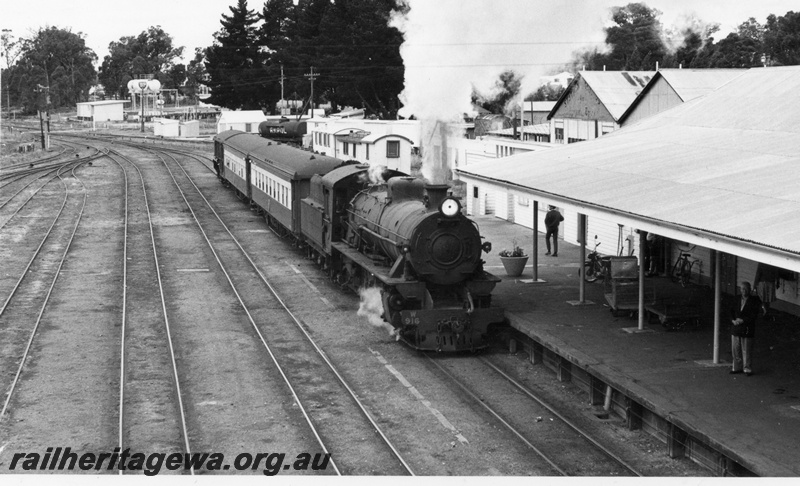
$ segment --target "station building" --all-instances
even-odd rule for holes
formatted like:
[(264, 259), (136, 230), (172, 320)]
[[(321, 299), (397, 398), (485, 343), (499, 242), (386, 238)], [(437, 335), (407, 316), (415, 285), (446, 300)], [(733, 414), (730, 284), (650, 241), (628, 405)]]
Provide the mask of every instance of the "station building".
[[(532, 228), (542, 228), (547, 205), (556, 205), (566, 218), (560, 227), (565, 241), (590, 244), (596, 234), (603, 242), (601, 253), (640, 256), (644, 247), (638, 235), (652, 231), (669, 241), (661, 270), (667, 272), (681, 252), (691, 254), (694, 281), (714, 287), (716, 293), (735, 294), (738, 282), (754, 280), (760, 264), (778, 269), (775, 308), (800, 316), (800, 172), (796, 171), (800, 161), (800, 99), (792, 94), (800, 90), (800, 67), (757, 68), (732, 75), (726, 82), (691, 100), (634, 122), (596, 139), (455, 168), (458, 178), (467, 184), (467, 209), (471, 214), (486, 208), (480, 201), (491, 199), (496, 204), (514, 204), (514, 210), (506, 209), (506, 218)], [(661, 105), (646, 98), (662, 91), (656, 84), (639, 98), (639, 105), (619, 110), (620, 119), (624, 113)], [(669, 74), (652, 77), (658, 83), (669, 81)]]

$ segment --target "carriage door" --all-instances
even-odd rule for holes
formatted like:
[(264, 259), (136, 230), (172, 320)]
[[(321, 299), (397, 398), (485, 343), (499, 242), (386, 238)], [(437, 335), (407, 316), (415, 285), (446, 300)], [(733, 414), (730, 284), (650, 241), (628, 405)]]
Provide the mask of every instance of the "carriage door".
[(252, 202), (252, 197), (251, 174), (251, 160), (249, 156), (245, 158), (245, 176), (247, 189), (247, 193), (246, 195), (248, 200)]

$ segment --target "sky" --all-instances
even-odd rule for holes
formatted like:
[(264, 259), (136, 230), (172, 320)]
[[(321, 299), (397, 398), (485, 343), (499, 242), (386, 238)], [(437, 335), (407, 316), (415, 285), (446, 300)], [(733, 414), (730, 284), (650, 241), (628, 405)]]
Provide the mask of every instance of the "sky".
[[(86, 34), (87, 45), (95, 51), (101, 61), (108, 52), (108, 44), (124, 36), (134, 36), (157, 24), (173, 37), (174, 45), (186, 47), (187, 57), (192, 58), (195, 47), (205, 47), (213, 43), (213, 34), (220, 29), (221, 14), (229, 14), (229, 6), (237, 4), (235, 0), (141, 0), (128, 2), (91, 0), (44, 0), (16, 1), (6, 0), (0, 8), (0, 29), (11, 29), (16, 37), (28, 37), (41, 26), (55, 26)], [(449, 4), (462, 12), (458, 17), (469, 19), (473, 26), (467, 31), (490, 37), (491, 30), (502, 30), (502, 25), (491, 18), (502, 8), (521, 17), (530, 17), (531, 30), (536, 30), (542, 20), (546, 24), (558, 26), (572, 24), (579, 16), (581, 23), (607, 16), (607, 7), (628, 4), (629, 0), (618, 1), (600, 0), (589, 1), (575, 0), (568, 1), (510, 0), (463, 0), (459, 2), (428, 0), (417, 2), (412, 1), (412, 7), (415, 3), (436, 5), (435, 9), (448, 20), (450, 8), (442, 5)], [(750, 16), (763, 23), (770, 12), (781, 16), (791, 10), (798, 10), (797, 0), (760, 0), (756, 1), (724, 0), (644, 0), (646, 4), (663, 12), (662, 21), (667, 23), (682, 14), (694, 11), (702, 20), (720, 23), (723, 31), (729, 32)], [(265, 2), (250, 0), (247, 6), (259, 12)], [(544, 18), (535, 16), (543, 8), (554, 14)], [(524, 37), (524, 33), (518, 32), (513, 35)]]
[[(440, 112), (440, 105), (446, 105), (445, 112), (460, 113), (473, 87), (488, 91), (500, 72), (511, 68), (523, 75), (523, 93), (535, 91), (540, 76), (548, 74), (571, 58), (572, 52), (584, 46), (603, 45), (603, 27), (609, 23), (609, 7), (626, 5), (631, 0), (407, 0), (411, 6), (410, 16), (392, 20), (405, 35), (406, 41), (401, 51), (406, 69), (406, 92), (400, 97), (408, 107), (405, 113)], [(5, 0), (0, 10), (0, 28), (12, 30), (15, 37), (29, 37), (41, 27), (56, 27), (83, 34), (88, 46), (97, 54), (100, 63), (108, 53), (108, 44), (126, 36), (135, 36), (153, 26), (159, 26), (172, 37), (174, 47), (185, 46), (183, 62), (187, 62), (194, 57), (195, 49), (213, 44), (213, 34), (221, 28), (220, 19), (237, 0), (141, 0), (129, 2), (89, 0), (45, 0), (17, 1)], [(721, 30), (715, 37), (719, 40), (751, 16), (763, 24), (770, 12), (780, 16), (798, 8), (797, 0), (643, 0), (647, 5), (662, 12), (661, 21), (666, 26), (685, 24), (688, 17), (698, 18), (704, 22), (720, 24)], [(248, 6), (251, 10), (262, 11), (264, 0), (249, 0)]]

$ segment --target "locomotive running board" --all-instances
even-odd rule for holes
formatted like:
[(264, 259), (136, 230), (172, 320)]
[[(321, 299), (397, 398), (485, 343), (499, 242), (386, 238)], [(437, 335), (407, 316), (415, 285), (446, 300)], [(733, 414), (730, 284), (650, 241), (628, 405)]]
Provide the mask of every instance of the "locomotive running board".
[(368, 271), (384, 284), (393, 286), (405, 284), (410, 282), (402, 278), (393, 278), (389, 276), (390, 268), (386, 266), (380, 266), (376, 264), (369, 258), (345, 244), (337, 242), (332, 242), (331, 247), (347, 258), (355, 262), (355, 263)]

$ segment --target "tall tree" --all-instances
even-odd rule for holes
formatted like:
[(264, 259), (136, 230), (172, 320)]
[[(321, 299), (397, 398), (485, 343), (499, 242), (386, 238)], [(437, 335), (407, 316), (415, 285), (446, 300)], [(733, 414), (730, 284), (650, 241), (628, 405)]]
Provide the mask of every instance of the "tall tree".
[(611, 51), (607, 57), (608, 68), (615, 70), (652, 70), (656, 61), (661, 61), (666, 54), (666, 50), (661, 37), (662, 28), (659, 19), (661, 12), (650, 8), (645, 3), (631, 3), (624, 7), (612, 7), (612, 21), (617, 24), (606, 29), (606, 43), (611, 46)]
[[(291, 54), (297, 23), (297, 13), (293, 0), (267, 0), (260, 14), (260, 18), (264, 21), (259, 32), (259, 44), (265, 59), (264, 74), (266, 83), (263, 93), (265, 104), (271, 112), (282, 94), (296, 92), (302, 79), (302, 67), (298, 62), (297, 58)], [(286, 72), (294, 73), (291, 77), (284, 76)]]
[(257, 40), (256, 24), (259, 18), (254, 11), (247, 9), (247, 0), (238, 0), (236, 7), (229, 7), (230, 15), (223, 14), (221, 22), (222, 29), (215, 34), (215, 43), (207, 49), (205, 66), (208, 74), (208, 84), (212, 94), (208, 102), (232, 109), (263, 109), (264, 101), (260, 93), (264, 88), (263, 65)]
[(173, 47), (173, 38), (159, 26), (152, 27), (136, 36), (121, 37), (119, 41), (109, 43), (109, 55), (105, 56), (100, 71), (98, 78), (106, 90), (106, 94), (121, 97), (127, 96), (127, 82), (141, 75), (151, 75), (160, 81), (164, 88), (177, 88), (183, 80), (175, 70), (179, 70), (177, 61), (183, 53), (183, 47)]
[(768, 16), (766, 24), (764, 28), (763, 45), (764, 51), (769, 58), (771, 64), (778, 65), (796, 65), (800, 64), (800, 12), (789, 11), (783, 17), (777, 17), (773, 15)]
[[(43, 109), (48, 101), (50, 109), (73, 105), (78, 102), (88, 99), (89, 88), (96, 82), (96, 73), (93, 64), (97, 59), (96, 54), (86, 46), (82, 33), (75, 34), (70, 31), (53, 27), (45, 27), (38, 30), (32, 39), (23, 40), (20, 56), (13, 73), (18, 82), (16, 86), (10, 86), (16, 100), (23, 105), (26, 111), (37, 110), (37, 102)], [(32, 95), (32, 90), (39, 86), (50, 88), (40, 92), (49, 93), (49, 99), (38, 95)]]

